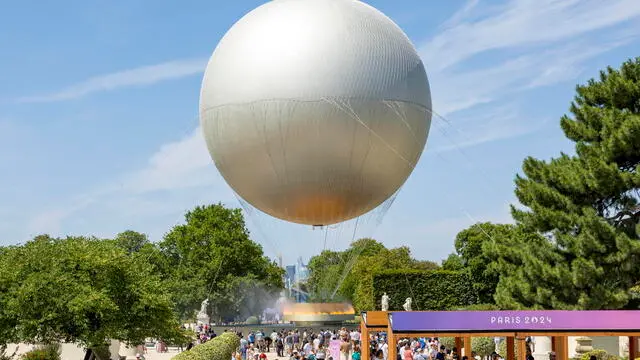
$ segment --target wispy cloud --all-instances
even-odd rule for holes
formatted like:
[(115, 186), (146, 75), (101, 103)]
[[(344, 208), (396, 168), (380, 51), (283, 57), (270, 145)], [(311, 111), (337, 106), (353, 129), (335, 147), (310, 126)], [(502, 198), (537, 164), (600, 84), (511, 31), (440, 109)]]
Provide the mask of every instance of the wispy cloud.
[(440, 114), (445, 116), (456, 112), (503, 99), (516, 93), (539, 87), (552, 85), (575, 79), (584, 69), (585, 62), (593, 57), (628, 43), (634, 38), (626, 37), (619, 39), (615, 39), (605, 44), (591, 44), (587, 42), (581, 42), (545, 51), (534, 51), (517, 57), (504, 60), (493, 66), (468, 70), (444, 71), (431, 73), (434, 110)]
[(218, 178), (216, 172), (212, 170), (213, 164), (208, 152), (200, 126), (199, 126), (181, 140), (164, 145), (155, 153), (151, 156), (146, 167), (126, 176), (123, 180), (123, 190), (133, 193), (140, 194), (151, 192), (201, 186), (211, 186)]
[(502, 6), (493, 8), (487, 16), (477, 17), (475, 11), (487, 11), (487, 8), (475, 6), (476, 1), (472, 0), (468, 5), (455, 15), (447, 28), (420, 48), (431, 71), (441, 71), (475, 55), (491, 50), (553, 44), (571, 38), (576, 38), (594, 31), (614, 26), (640, 17), (640, 2), (636, 0), (613, 0), (609, 1), (593, 0), (511, 0)]
[[(492, 105), (499, 109), (488, 109), (489, 114), (501, 111), (499, 103), (512, 98), (519, 93), (576, 79), (584, 70), (586, 64), (590, 59), (636, 40), (640, 33), (640, 28), (605, 32), (597, 37), (589, 36), (593, 31), (614, 26), (640, 17), (640, 1), (618, 0), (604, 3), (599, 1), (511, 0), (499, 6), (489, 7), (475, 0), (471, 0), (442, 26), (442, 31), (420, 48), (429, 72), (432, 91), (434, 111), (455, 125), (468, 119), (467, 115), (459, 116), (462, 111)], [(474, 140), (461, 140), (456, 147), (460, 148), (521, 135), (538, 130), (539, 126), (526, 125), (516, 116), (498, 116), (499, 121), (487, 121), (479, 111), (475, 123), (482, 123), (484, 136), (478, 136), (474, 131)], [(493, 50), (505, 50), (502, 54), (494, 54), (490, 64), (477, 68), (475, 56)], [(475, 121), (466, 121), (465, 126), (473, 125)], [(438, 147), (444, 151), (451, 146)], [(432, 137), (439, 137), (435, 131)]]
[(547, 123), (547, 119), (536, 119), (524, 116), (516, 106), (507, 105), (479, 110), (478, 115), (473, 117), (469, 114), (459, 119), (455, 124), (442, 119), (434, 119), (427, 148), (429, 152), (442, 153), (454, 150), (458, 150), (483, 144), (533, 133), (543, 128)]
[(93, 206), (109, 207), (113, 212), (126, 212), (131, 216), (146, 216), (150, 214), (166, 213), (167, 209), (176, 210), (175, 203), (165, 203), (149, 200), (154, 194), (170, 192), (184, 193), (193, 190), (200, 190), (203, 197), (216, 199), (224, 202), (235, 201), (236, 197), (217, 171), (209, 155), (199, 126), (180, 140), (163, 145), (151, 155), (146, 167), (126, 174), (85, 194), (76, 197), (63, 206), (47, 210), (34, 217), (28, 227), (29, 234), (36, 234), (45, 232), (59, 233), (64, 220)]
[(163, 81), (181, 78), (202, 73), (206, 65), (206, 59), (202, 58), (196, 59), (188, 59), (172, 61), (154, 65), (146, 66), (93, 77), (84, 81), (45, 95), (25, 97), (18, 99), (19, 102), (53, 102), (77, 99), (98, 92), (112, 91), (121, 88), (139, 86), (148, 86)]

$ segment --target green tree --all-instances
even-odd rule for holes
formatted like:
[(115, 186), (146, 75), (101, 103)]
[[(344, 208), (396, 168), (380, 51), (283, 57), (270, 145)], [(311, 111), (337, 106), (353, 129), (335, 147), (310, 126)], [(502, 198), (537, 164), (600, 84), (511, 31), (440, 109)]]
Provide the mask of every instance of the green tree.
[(459, 257), (464, 270), (468, 273), (469, 277), (473, 283), (474, 290), (478, 295), (480, 302), (487, 304), (494, 303), (494, 294), (499, 279), (499, 275), (491, 265), (494, 261), (494, 258), (486, 246), (490, 247), (492, 242), (503, 238), (513, 236), (514, 230), (514, 225), (498, 224), (488, 223), (477, 223), (457, 234), (455, 241), (455, 246), (456, 252)]
[(436, 262), (423, 260), (412, 260), (411, 267), (412, 269), (419, 270), (427, 271), (430, 270), (435, 270), (440, 269), (440, 264), (439, 266)]
[(140, 251), (145, 245), (150, 244), (147, 235), (130, 230), (128, 230), (117, 235), (114, 240), (118, 246), (124, 249), (130, 254)]
[(342, 252), (329, 251), (325, 250), (320, 254), (311, 258), (308, 265), (310, 275), (306, 284), (312, 295), (312, 301), (351, 301), (357, 311), (374, 309), (375, 305), (372, 299), (373, 276), (377, 271), (395, 269), (435, 270), (439, 268), (438, 264), (430, 261), (414, 260), (408, 247), (388, 249), (381, 243), (373, 239), (365, 238), (353, 242), (348, 249)]
[(243, 302), (238, 297), (240, 293), (238, 288), (240, 282), (252, 281), (270, 293), (278, 292), (283, 286), (282, 280), (283, 270), (265, 256), (260, 245), (251, 240), (240, 209), (229, 209), (220, 204), (198, 207), (186, 213), (185, 217), (186, 223), (175, 227), (165, 235), (159, 246), (167, 261), (168, 281), (171, 287), (178, 312), (184, 318), (191, 317), (203, 299), (208, 298), (216, 316), (234, 317), (240, 315), (237, 305)]
[(339, 280), (342, 275), (344, 268), (343, 253), (334, 251), (324, 250), (318, 255), (312, 257), (308, 264), (309, 276), (305, 284), (311, 295), (311, 300), (318, 302), (326, 302), (331, 301), (332, 293), (338, 284)]
[[(343, 259), (344, 266), (341, 270), (341, 275), (338, 279), (340, 282), (337, 287), (338, 293), (342, 299), (346, 299), (350, 301), (354, 302), (356, 296), (355, 294), (359, 285), (363, 280), (363, 275), (358, 269), (362, 267), (357, 265), (363, 262), (368, 262), (367, 260), (371, 258), (379, 258), (381, 254), (389, 252), (383, 244), (373, 239), (367, 238), (354, 241), (348, 249), (344, 252)], [(407, 247), (407, 260), (412, 261)]]
[(455, 271), (461, 271), (464, 269), (464, 265), (461, 258), (458, 254), (454, 253), (451, 253), (447, 258), (442, 261), (442, 269), (444, 270)]
[[(306, 284), (312, 295), (313, 300), (323, 302), (340, 300), (352, 300), (355, 289), (359, 280), (350, 270), (354, 267), (359, 258), (374, 255), (385, 249), (384, 245), (374, 239), (366, 238), (356, 240), (350, 244), (349, 248), (341, 252), (325, 250), (318, 255), (312, 257), (308, 263), (309, 277)], [(335, 291), (337, 296), (333, 295)]]
[(513, 207), (512, 213), (519, 227), (520, 235), (510, 237), (493, 247), (492, 252), (499, 259), (497, 268), (501, 274), (496, 294), (496, 301), (501, 307), (510, 308), (530, 307), (554, 309), (614, 309), (624, 307), (629, 301), (631, 288), (640, 280), (640, 243), (635, 229), (640, 216), (638, 209), (640, 181), (640, 57), (626, 62), (618, 69), (609, 68), (601, 72), (599, 77), (577, 87), (577, 93), (570, 109), (572, 116), (564, 116), (559, 123), (566, 137), (575, 143), (575, 155), (562, 154), (548, 162), (530, 157), (523, 161), (523, 176), (516, 176), (516, 194), (524, 209)]
[(393, 249), (386, 249), (374, 255), (362, 257), (356, 263), (351, 272), (352, 275), (358, 279), (352, 299), (354, 308), (358, 311), (375, 310), (376, 306), (373, 293), (374, 289), (374, 275), (381, 271), (392, 269), (411, 269), (417, 263), (411, 258), (411, 253), (408, 247), (401, 247)]
[(112, 241), (81, 237), (70, 237), (63, 239), (56, 239), (45, 236), (39, 236), (23, 245), (4, 249), (0, 255), (0, 343), (5, 344), (10, 341), (53, 343), (58, 342), (78, 342), (90, 348), (103, 346), (107, 340), (114, 339), (133, 344), (142, 343), (146, 337), (162, 338), (171, 341), (181, 341), (181, 333), (167, 289), (149, 264), (140, 259), (134, 259)]

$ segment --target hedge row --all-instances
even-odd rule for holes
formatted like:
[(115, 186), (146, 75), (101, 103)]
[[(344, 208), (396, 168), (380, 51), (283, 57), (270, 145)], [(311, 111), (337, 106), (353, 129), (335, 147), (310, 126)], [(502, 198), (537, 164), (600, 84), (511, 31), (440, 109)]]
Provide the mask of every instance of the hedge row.
[(438, 270), (390, 270), (378, 273), (373, 276), (373, 293), (376, 309), (381, 309), (381, 298), (384, 292), (389, 296), (389, 310), (403, 310), (403, 305), (408, 297), (412, 297), (412, 310), (452, 310), (476, 304), (479, 296), (474, 292), (471, 280), (465, 273), (452, 271)]
[(240, 340), (238, 336), (231, 332), (226, 332), (202, 344), (198, 345), (187, 351), (184, 351), (172, 358), (174, 360), (230, 360), (233, 354), (238, 348), (240, 344)]

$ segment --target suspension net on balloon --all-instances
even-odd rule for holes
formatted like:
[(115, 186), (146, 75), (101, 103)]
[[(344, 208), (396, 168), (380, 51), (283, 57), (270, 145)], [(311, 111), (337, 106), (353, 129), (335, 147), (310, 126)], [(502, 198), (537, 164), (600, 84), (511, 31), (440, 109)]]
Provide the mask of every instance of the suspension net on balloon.
[(295, 223), (325, 226), (356, 218), (376, 208), (396, 193), (412, 172), (424, 148), (429, 126), (428, 110), (418, 105), (401, 101), (382, 101), (370, 99), (324, 98), (318, 101), (288, 100), (273, 100), (227, 105), (207, 109), (204, 113), (203, 127), (218, 169), (236, 193), (253, 206), (274, 217)]
[[(344, 250), (357, 240), (367, 238), (374, 238), (375, 233), (399, 193), (395, 193), (376, 208), (354, 219), (336, 224), (323, 226), (311, 226), (292, 223), (277, 219), (261, 211), (244, 200), (236, 194), (237, 199), (244, 211), (253, 238), (268, 248), (268, 252), (277, 256), (284, 253), (313, 254), (319, 254), (324, 251), (340, 251)], [(323, 297), (335, 299), (337, 290), (365, 247), (360, 246), (354, 248), (350, 255), (341, 263), (344, 267), (336, 286), (331, 288), (323, 289)], [(303, 289), (297, 288), (294, 290), (305, 293)], [(283, 236), (290, 241), (281, 241)], [(304, 262), (300, 256), (299, 262)], [(298, 240), (292, 243), (291, 239)]]

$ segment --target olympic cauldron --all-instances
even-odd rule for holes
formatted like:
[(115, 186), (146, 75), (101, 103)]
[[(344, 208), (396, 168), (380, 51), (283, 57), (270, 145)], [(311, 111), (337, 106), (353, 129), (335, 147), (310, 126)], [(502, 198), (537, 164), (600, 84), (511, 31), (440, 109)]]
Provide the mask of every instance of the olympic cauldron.
[(286, 322), (292, 322), (298, 325), (331, 324), (339, 324), (348, 321), (353, 321), (355, 316), (355, 311), (352, 305), (348, 303), (288, 303), (283, 305), (283, 320)]

